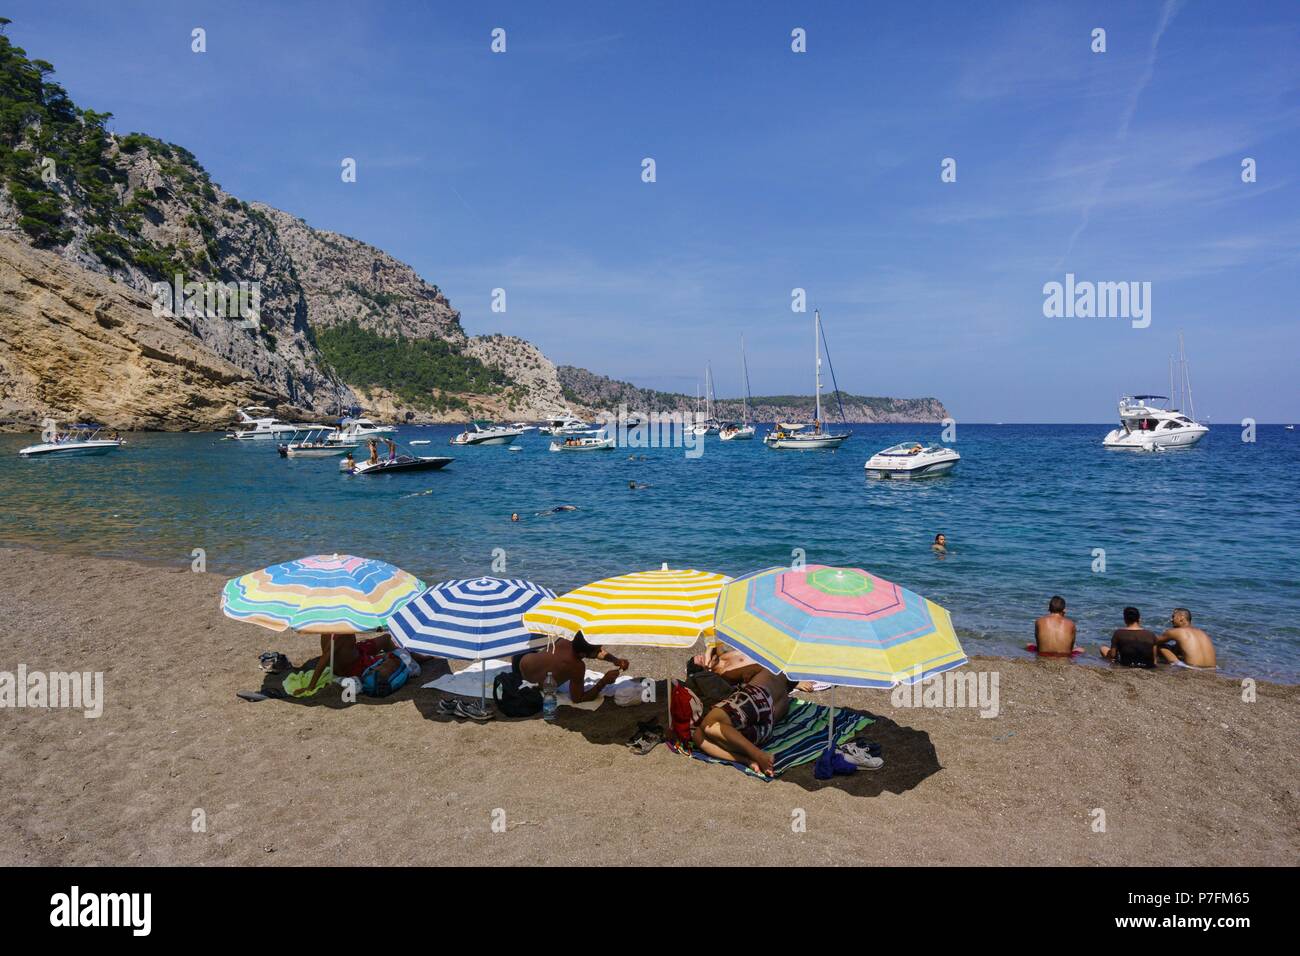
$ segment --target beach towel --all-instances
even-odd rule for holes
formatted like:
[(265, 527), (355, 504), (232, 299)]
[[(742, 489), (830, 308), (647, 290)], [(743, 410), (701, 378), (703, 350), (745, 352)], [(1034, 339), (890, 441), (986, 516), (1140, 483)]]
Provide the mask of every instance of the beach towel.
[[(676, 753), (690, 756), (705, 762), (732, 766), (750, 776), (762, 780), (771, 780), (793, 767), (815, 761), (826, 748), (828, 733), (827, 722), (832, 711), (829, 707), (792, 697), (788, 712), (761, 747), (774, 756), (774, 776), (770, 778), (754, 772), (744, 764), (713, 757), (673, 741), (668, 742), (669, 749)], [(874, 718), (860, 712), (837, 707), (835, 711), (835, 737), (837, 745), (845, 743), (874, 722)]]
[[(510, 670), (511, 663), (495, 660), (473, 662), (463, 670), (443, 676), (423, 685), (424, 688), (440, 690), (445, 693), (479, 699), (481, 683), (480, 673), (486, 668), (487, 694), (491, 696), (493, 682), (496, 674)], [(557, 700), (559, 705), (576, 707), (583, 710), (595, 710), (604, 702), (600, 699), (578, 703), (574, 703), (568, 694), (568, 682), (557, 687)], [(602, 696), (614, 696), (619, 687), (637, 679), (623, 674), (613, 683), (604, 688)], [(586, 680), (589, 685), (602, 676), (601, 672), (586, 670)]]
[(313, 670), (306, 670), (290, 673), (284, 679), (282, 685), (286, 695), (302, 698), (314, 696), (333, 682), (332, 669), (327, 665), (322, 673), (315, 689), (296, 695), (295, 691), (301, 688), (305, 689), (309, 685)]

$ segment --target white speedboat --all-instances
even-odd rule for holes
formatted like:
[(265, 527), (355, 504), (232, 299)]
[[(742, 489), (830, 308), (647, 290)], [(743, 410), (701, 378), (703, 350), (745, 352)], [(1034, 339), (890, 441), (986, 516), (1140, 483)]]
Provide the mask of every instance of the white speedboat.
[(277, 450), (281, 457), (292, 458), (323, 458), (336, 457), (358, 447), (358, 442), (350, 443), (331, 441), (334, 432), (332, 428), (323, 427), (318, 429), (300, 430), (289, 442), (278, 444)]
[(580, 435), (570, 435), (558, 441), (554, 440), (550, 443), (550, 452), (579, 452), (611, 450), (616, 447), (615, 437), (607, 435), (603, 430), (589, 430), (585, 433)]
[(815, 351), (815, 413), (812, 423), (780, 423), (763, 438), (767, 448), (785, 450), (816, 450), (837, 448), (851, 436), (851, 432), (834, 433), (825, 428), (825, 424), (822, 420), (820, 396), (821, 388), (821, 350), (822, 342), (819, 310), (815, 310), (814, 323)]
[(523, 430), (515, 427), (495, 426), (488, 423), (475, 421), (469, 428), (450, 439), (450, 445), (507, 445), (522, 434)]
[(265, 440), (288, 441), (302, 426), (285, 422), (269, 415), (259, 417), (249, 413), (270, 412), (269, 408), (257, 405), (238, 409), (240, 428), (226, 435), (226, 439), (244, 441)]
[(69, 427), (66, 432), (61, 433), (56, 430), (50, 441), (40, 443), (20, 449), (18, 453), (21, 457), (28, 458), (36, 457), (57, 458), (104, 455), (115, 450), (124, 443), (118, 438), (99, 438), (103, 426), (89, 424), (77, 424)]
[(955, 450), (939, 444), (923, 445), (919, 442), (902, 442), (875, 454), (864, 464), (868, 477), (887, 478), (910, 478), (929, 477), (950, 473), (957, 465), (961, 457)]
[(540, 433), (555, 436), (560, 436), (582, 434), (590, 431), (590, 425), (573, 415), (566, 409), (561, 412), (550, 415), (545, 424), (538, 429)]
[(367, 418), (354, 417), (356, 418), (345, 418), (340, 422), (340, 426), (330, 438), (333, 442), (342, 444), (355, 443), (372, 438), (386, 438), (397, 433), (397, 426), (385, 425), (379, 425)]
[(1119, 403), (1120, 425), (1107, 434), (1103, 442), (1105, 447), (1115, 449), (1152, 450), (1176, 447), (1191, 447), (1208, 433), (1209, 429), (1176, 409), (1166, 408), (1156, 403), (1168, 401), (1166, 396), (1140, 395), (1122, 398)]

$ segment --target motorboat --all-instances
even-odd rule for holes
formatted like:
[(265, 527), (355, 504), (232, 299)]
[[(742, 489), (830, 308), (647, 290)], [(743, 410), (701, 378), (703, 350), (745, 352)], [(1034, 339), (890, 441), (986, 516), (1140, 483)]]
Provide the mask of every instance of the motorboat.
[(909, 478), (930, 477), (950, 473), (957, 465), (961, 457), (954, 449), (938, 444), (923, 445), (918, 441), (899, 443), (875, 454), (864, 464), (868, 477), (885, 478)]
[(1208, 433), (1209, 427), (1196, 419), (1182, 332), (1178, 335), (1179, 351), (1177, 356), (1170, 355), (1170, 396), (1136, 395), (1122, 397), (1117, 405), (1121, 424), (1106, 435), (1103, 444), (1106, 448), (1151, 451), (1192, 447)]
[(426, 456), (414, 456), (406, 454), (400, 454), (381, 458), (374, 462), (368, 460), (354, 461), (349, 457), (340, 463), (340, 470), (356, 475), (369, 475), (413, 471), (440, 470), (455, 459), (448, 457)]
[(61, 433), (55, 430), (50, 440), (20, 449), (18, 453), (23, 458), (39, 457), (52, 458), (99, 456), (114, 451), (123, 444), (122, 440), (115, 438), (99, 438), (104, 426), (93, 424), (76, 424), (68, 427), (66, 431)]
[(567, 408), (561, 412), (550, 415), (545, 424), (538, 429), (539, 433), (555, 436), (560, 436), (580, 434), (590, 431), (590, 425), (574, 416)]
[(742, 400), (742, 418), (740, 422), (726, 422), (719, 429), (719, 437), (721, 441), (752, 440), (755, 436), (755, 428), (748, 422), (748, 402), (750, 398), (750, 390), (743, 334), (741, 340), (742, 365), (745, 387)]
[(1115, 449), (1153, 450), (1174, 447), (1191, 447), (1208, 433), (1208, 427), (1183, 414), (1180, 410), (1162, 406), (1157, 403), (1170, 401), (1166, 396), (1138, 395), (1122, 397), (1118, 405), (1120, 425), (1107, 434), (1103, 442), (1104, 447)]
[(323, 458), (336, 457), (357, 447), (359, 442), (346, 443), (330, 440), (335, 430), (327, 427), (316, 429), (299, 430), (289, 442), (278, 444), (277, 450), (281, 457), (292, 458)]
[(508, 427), (518, 430), (520, 433), (537, 430), (538, 426), (524, 422), (517, 422), (512, 424)]
[[(837, 448), (851, 436), (851, 432), (834, 433), (828, 430), (823, 422), (820, 397), (821, 391), (821, 365), (822, 337), (819, 310), (815, 310), (814, 325), (815, 351), (815, 413), (812, 423), (780, 423), (763, 438), (767, 448), (782, 450), (816, 450)], [(837, 397), (839, 392), (836, 385)]]
[(496, 426), (489, 423), (476, 421), (468, 428), (452, 438), (449, 444), (456, 445), (507, 445), (522, 434), (523, 430), (515, 427)]
[(250, 406), (237, 409), (240, 427), (226, 435), (225, 439), (242, 441), (265, 440), (288, 441), (302, 426), (286, 422), (269, 415), (260, 416), (253, 414), (263, 412), (270, 413), (271, 409), (261, 406)]
[(339, 427), (332, 436), (330, 440), (340, 444), (355, 443), (373, 438), (386, 438), (397, 434), (397, 427), (390, 425), (378, 425), (368, 418), (356, 417), (351, 417), (340, 420)]
[(561, 441), (553, 440), (550, 444), (550, 452), (580, 452), (610, 450), (616, 448), (616, 440), (602, 429), (588, 431), (579, 435), (569, 435)]

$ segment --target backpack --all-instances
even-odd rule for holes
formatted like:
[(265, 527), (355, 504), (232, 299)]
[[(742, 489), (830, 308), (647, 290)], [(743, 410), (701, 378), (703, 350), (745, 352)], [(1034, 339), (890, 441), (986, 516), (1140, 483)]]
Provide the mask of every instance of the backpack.
[(498, 709), (507, 717), (531, 717), (541, 712), (543, 705), (543, 696), (541, 690), (535, 686), (522, 686), (526, 683), (519, 673), (512, 671), (498, 674), (493, 681), (493, 696)]
[(374, 697), (386, 697), (398, 690), (407, 682), (409, 671), (404, 662), (392, 654), (398, 663), (397, 669), (386, 677), (379, 674), (379, 669), (391, 655), (385, 653), (363, 671), (360, 678), (362, 693)]

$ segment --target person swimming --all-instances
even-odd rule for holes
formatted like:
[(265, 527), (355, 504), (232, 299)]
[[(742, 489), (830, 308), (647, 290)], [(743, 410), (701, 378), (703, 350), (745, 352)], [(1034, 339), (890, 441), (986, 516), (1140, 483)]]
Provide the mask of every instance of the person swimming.
[(511, 514), (510, 519), (513, 522), (519, 522), (520, 518), (519, 514), (516, 512)]
[(939, 555), (946, 555), (948, 552), (946, 541), (946, 535), (943, 533), (937, 533), (932, 544), (932, 551)]
[(643, 490), (652, 487), (648, 484), (644, 483), (639, 483), (635, 481), (628, 481), (628, 490)]
[(574, 511), (578, 510), (577, 506), (567, 505), (560, 505), (541, 511), (535, 513), (535, 516), (542, 517), (564, 512)]

